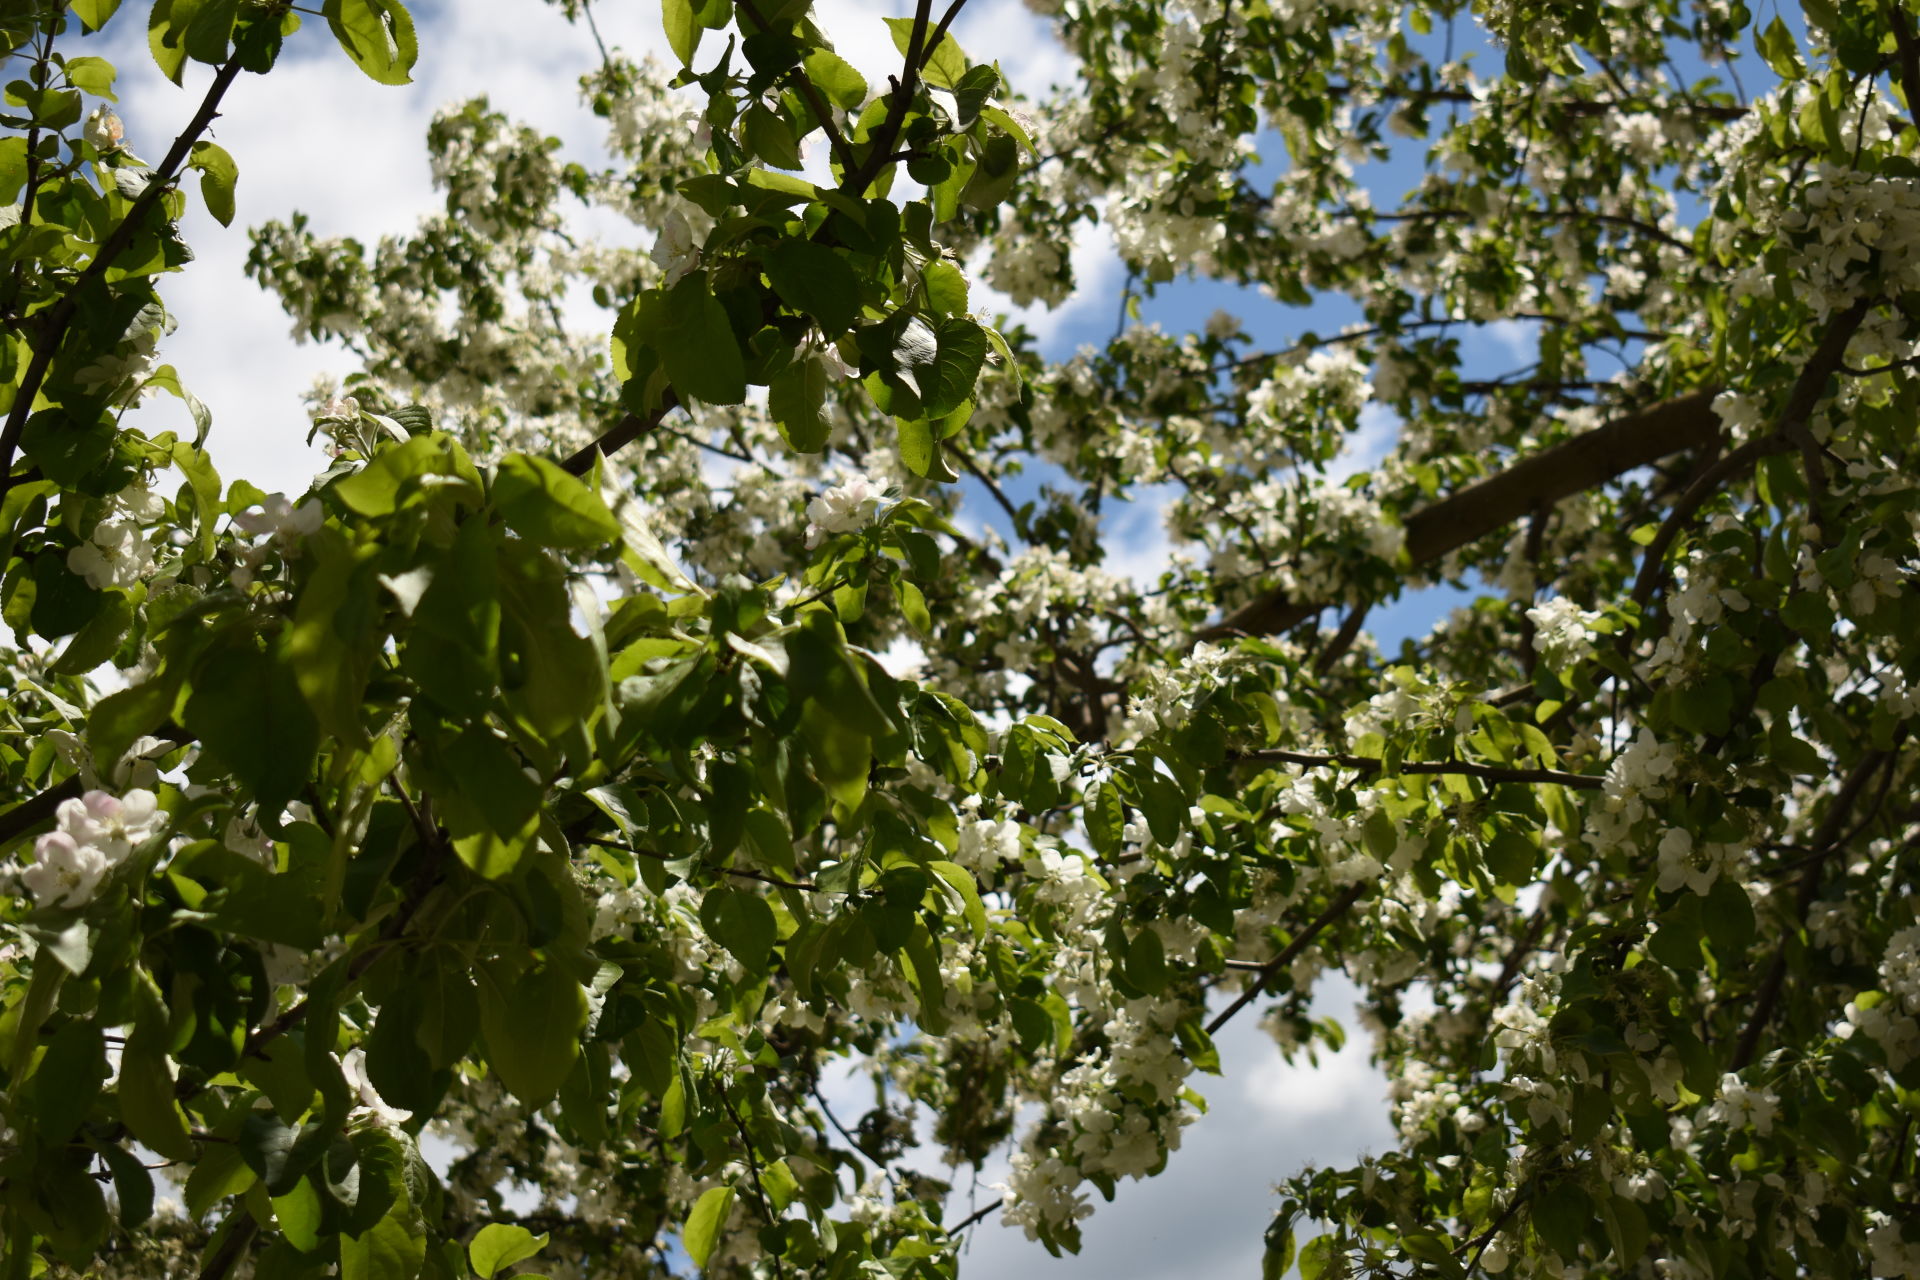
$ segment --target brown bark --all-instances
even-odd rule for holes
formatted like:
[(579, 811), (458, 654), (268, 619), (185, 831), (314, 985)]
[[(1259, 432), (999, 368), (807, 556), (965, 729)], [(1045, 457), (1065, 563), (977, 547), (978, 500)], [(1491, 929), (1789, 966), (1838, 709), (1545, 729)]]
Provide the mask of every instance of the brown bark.
[[(1589, 432), (1525, 458), (1504, 470), (1415, 512), (1406, 522), (1406, 550), (1414, 566), (1426, 565), (1535, 511), (1678, 452), (1714, 444), (1719, 438), (1719, 423), (1710, 406), (1718, 388), (1708, 388), (1617, 418)], [(1320, 612), (1327, 604), (1297, 602), (1277, 590), (1249, 602), (1195, 636), (1203, 641), (1244, 634), (1269, 634), (1282, 631)]]

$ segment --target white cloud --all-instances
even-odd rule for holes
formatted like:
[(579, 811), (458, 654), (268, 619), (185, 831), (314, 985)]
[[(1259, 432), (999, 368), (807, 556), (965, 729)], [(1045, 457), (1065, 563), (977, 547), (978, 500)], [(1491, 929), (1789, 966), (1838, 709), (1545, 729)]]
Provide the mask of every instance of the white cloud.
[(1346, 439), (1340, 453), (1326, 469), (1327, 480), (1332, 483), (1339, 483), (1356, 474), (1375, 468), (1391, 449), (1397, 438), (1402, 423), (1390, 407), (1377, 403), (1368, 403), (1360, 411), (1357, 429)]
[[(442, 203), (431, 182), (425, 150), (425, 131), (435, 112), (450, 103), (485, 94), (507, 114), (563, 139), (572, 153), (599, 154), (603, 125), (579, 104), (576, 81), (599, 60), (588, 31), (568, 25), (556, 11), (521, 0), (466, 0), (420, 16), (422, 53), (413, 86), (393, 87), (372, 83), (340, 52), (323, 23), (311, 20), (290, 42), (270, 76), (243, 75), (230, 90), (209, 136), (234, 155), (239, 171), (236, 225), (222, 229), (191, 197), (184, 231), (199, 258), (159, 286), (180, 327), (161, 352), (215, 414), (209, 446), (225, 479), (244, 477), (265, 488), (299, 492), (326, 462), (321, 450), (303, 443), (309, 426), (299, 397), (320, 374), (342, 375), (355, 367), (354, 357), (334, 346), (295, 345), (277, 301), (244, 277), (248, 227), (304, 211), (317, 234), (350, 236), (370, 245), (384, 235), (403, 233)], [(202, 99), (211, 69), (190, 63), (184, 91), (163, 80), (146, 50), (143, 26), (124, 20), (112, 27), (107, 54), (120, 69), (120, 109), (136, 152), (156, 163)], [(665, 46), (655, 24), (638, 23), (628, 9), (602, 18), (603, 31), (640, 52)], [(148, 432), (183, 428), (186, 414), (175, 401), (156, 401), (128, 420)]]
[(1473, 329), (1464, 340), (1463, 345), (1479, 345), (1511, 360), (1530, 361), (1537, 356), (1537, 337), (1540, 324), (1536, 321), (1502, 318)]
[[(1165, 1172), (1144, 1182), (1122, 1182), (1112, 1204), (1101, 1203), (1083, 1225), (1084, 1247), (1079, 1255), (1052, 1259), (1020, 1232), (990, 1219), (976, 1231), (960, 1274), (1039, 1280), (1183, 1280), (1198, 1276), (1258, 1276), (1264, 1232), (1279, 1202), (1272, 1185), (1311, 1164), (1347, 1164), (1366, 1149), (1384, 1149), (1392, 1140), (1382, 1075), (1368, 1064), (1366, 1047), (1353, 1038), (1338, 1055), (1322, 1055), (1319, 1066), (1288, 1067), (1256, 1022), (1258, 1003), (1225, 1028), (1216, 1042), (1222, 1061), (1222, 1077), (1195, 1076), (1191, 1082), (1208, 1100), (1211, 1110), (1188, 1127)], [(1314, 1005), (1315, 1016), (1345, 1012), (1356, 992), (1344, 979), (1329, 977)], [(1004, 1178), (1004, 1164), (983, 1174), (986, 1185)]]

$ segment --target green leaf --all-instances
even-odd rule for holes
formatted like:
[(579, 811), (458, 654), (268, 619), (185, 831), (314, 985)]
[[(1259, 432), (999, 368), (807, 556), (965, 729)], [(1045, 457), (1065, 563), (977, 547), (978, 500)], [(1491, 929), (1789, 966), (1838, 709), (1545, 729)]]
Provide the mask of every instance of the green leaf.
[(98, 31), (111, 19), (121, 4), (121, 0), (71, 0), (70, 9), (91, 31)]
[(1488, 867), (1502, 883), (1518, 886), (1529, 884), (1533, 881), (1540, 853), (1535, 841), (1514, 830), (1501, 830), (1485, 848), (1484, 857)]
[(958, 266), (943, 260), (928, 262), (923, 270), (922, 279), (928, 303), (937, 314), (948, 317), (963, 317), (967, 315), (969, 303), (969, 287), (965, 275)]
[(468, 1247), (469, 1262), (481, 1280), (489, 1280), (501, 1270), (534, 1256), (548, 1243), (549, 1237), (546, 1233), (535, 1235), (525, 1228), (514, 1224), (491, 1223), (481, 1228)]
[(60, 1141), (72, 1135), (85, 1118), (109, 1073), (101, 1030), (89, 1021), (75, 1020), (67, 1022), (53, 1037), (32, 1079), (34, 1104), (40, 1134), (46, 1139)]
[(538, 826), (542, 789), (528, 774), (509, 746), (490, 732), (476, 726), (444, 745), (444, 760), (459, 785), (457, 797), (441, 795), (456, 852), (477, 875), (496, 880), (515, 870)]
[(184, 725), (253, 793), (262, 813), (276, 821), (284, 806), (304, 790), (320, 741), (319, 727), (288, 664), (258, 649), (249, 635), (210, 650), (197, 669), (193, 691), (184, 709)]
[(1282, 1280), (1292, 1268), (1296, 1252), (1296, 1240), (1290, 1216), (1284, 1216), (1276, 1219), (1265, 1234), (1265, 1247), (1262, 1263), (1262, 1280)]
[(830, 338), (850, 328), (860, 316), (859, 279), (845, 257), (829, 247), (810, 240), (792, 239), (781, 241), (765, 254), (762, 265), (778, 297), (795, 311), (813, 317)]
[(181, 82), (181, 73), (188, 55), (181, 37), (185, 32), (176, 33), (171, 11), (175, 0), (156, 0), (149, 17), (148, 34), (149, 48), (163, 75), (178, 86)]
[(322, 12), (342, 48), (369, 77), (381, 84), (400, 85), (411, 83), (411, 71), (419, 55), (414, 25), (405, 5), (398, 0), (325, 0)]
[(176, 692), (171, 683), (163, 679), (151, 679), (115, 692), (94, 705), (86, 727), (88, 746), (96, 759), (117, 761), (137, 738), (160, 728), (172, 713)]
[(830, 377), (823, 359), (810, 354), (792, 363), (772, 378), (769, 390), (769, 411), (785, 440), (798, 453), (817, 453), (823, 450), (831, 436), (833, 420), (826, 408), (826, 395)]
[(937, 346), (932, 363), (914, 367), (912, 373), (921, 393), (924, 414), (930, 418), (939, 418), (953, 412), (971, 398), (986, 354), (987, 340), (981, 326), (966, 317), (943, 320), (937, 331)]
[(605, 546), (619, 537), (620, 527), (602, 499), (578, 479), (544, 457), (514, 453), (502, 461), (492, 483), (492, 502), (508, 527), (525, 538), (549, 547), (587, 549)]
[(690, 66), (699, 44), (703, 29), (695, 19), (694, 7), (690, 0), (662, 0), (663, 24), (670, 48), (682, 66)]
[(730, 887), (717, 887), (708, 891), (701, 903), (700, 917), (710, 935), (719, 942), (753, 975), (763, 975), (777, 934), (777, 924), (771, 908), (763, 898), (749, 891)]
[(286, 1194), (270, 1196), (276, 1224), (289, 1243), (304, 1253), (310, 1253), (319, 1248), (323, 1215), (322, 1198), (311, 1178), (301, 1177)]
[(228, 59), (235, 20), (238, 16), (240, 0), (192, 0), (191, 7), (183, 0), (175, 0), (177, 12), (192, 8), (192, 15), (186, 26), (185, 46), (190, 57), (198, 61), (216, 65)]
[(1757, 50), (1773, 71), (1783, 79), (1791, 81), (1806, 77), (1807, 69), (1799, 54), (1797, 42), (1781, 17), (1776, 15), (1768, 26), (1755, 37)]
[(950, 861), (936, 860), (927, 866), (956, 892), (961, 901), (965, 917), (976, 938), (985, 937), (988, 925), (984, 905), (978, 893), (978, 887), (972, 872)]
[(286, 1121), (271, 1111), (254, 1110), (246, 1116), (239, 1135), (233, 1145), (239, 1156), (266, 1186), (270, 1195), (286, 1194), (325, 1150), (313, 1142), (300, 1143), (301, 1126)]
[(164, 1054), (137, 1033), (123, 1050), (117, 1092), (121, 1118), (137, 1140), (166, 1159), (192, 1161), (195, 1153), (186, 1120), (174, 1098), (174, 1079)]
[(1090, 842), (1095, 852), (1105, 859), (1118, 855), (1123, 843), (1124, 811), (1120, 797), (1112, 782), (1101, 782), (1086, 798), (1084, 819)]
[(491, 976), (484, 976), (479, 986), (480, 1023), (488, 1060), (507, 1089), (527, 1107), (541, 1106), (554, 1098), (580, 1053), (579, 1036), (586, 1026), (589, 1010), (584, 990), (572, 976), (551, 964), (531, 966), (504, 992)]
[[(89, 56), (67, 58), (64, 69), (68, 81), (77, 88), (89, 94), (113, 101), (117, 100), (112, 90), (118, 72), (113, 64), (102, 58)], [(82, 9), (78, 3), (69, 7), (78, 15)]]
[(409, 973), (408, 979), (418, 990), (418, 1021), (413, 1031), (432, 1069), (437, 1071), (451, 1067), (467, 1053), (478, 1030), (478, 1008), (475, 986), (457, 957), (436, 950), (422, 957), (417, 968)]
[(800, 170), (803, 163), (792, 127), (776, 113), (760, 103), (747, 108), (743, 122), (744, 141), (750, 153), (776, 169)]
[(139, 1228), (151, 1217), (154, 1203), (154, 1183), (152, 1175), (134, 1153), (117, 1144), (107, 1143), (96, 1148), (112, 1172), (116, 1199), (119, 1203), (118, 1219), (122, 1227), (130, 1231)]
[(639, 338), (657, 352), (675, 391), (684, 397), (715, 404), (739, 404), (745, 400), (745, 363), (724, 307), (712, 296), (705, 271), (690, 273), (664, 295), (654, 292), (644, 295), (636, 326)]
[(188, 167), (202, 172), (201, 191), (209, 211), (223, 226), (230, 226), (235, 215), (234, 193), (237, 180), (237, 165), (227, 151), (215, 143), (202, 141), (194, 145)]
[(489, 712), (499, 677), (499, 640), (501, 620), (497, 557), (492, 534), (484, 520), (473, 519), (460, 526), (451, 550), (431, 564), (432, 580), (419, 599), (401, 651), (400, 667), (432, 702), (458, 715), (479, 716)]
[(368, 624), (373, 606), (366, 578), (355, 576), (359, 562), (344, 536), (330, 528), (323, 528), (305, 541), (303, 554), (313, 566), (296, 600), (293, 623), (284, 634), (284, 650), (295, 681), (325, 733), (356, 749), (367, 744), (367, 735), (360, 718), (379, 639)]
[(334, 483), (331, 492), (358, 514), (377, 518), (391, 515), (403, 505), (403, 496), (418, 492), (417, 481), (426, 476), (456, 474), (461, 468), (448, 437), (423, 435), (414, 437), (396, 446), (382, 449), (363, 469)]
[[(952, 89), (967, 72), (967, 59), (957, 42), (950, 33), (944, 33), (938, 45), (932, 49), (930, 55), (923, 50), (923, 78), (935, 87)], [(896, 48), (903, 56), (908, 53), (915, 24), (914, 18), (886, 18)], [(924, 31), (923, 39), (932, 35), (932, 27)]]
[(1618, 1265), (1628, 1268), (1634, 1267), (1646, 1251), (1651, 1239), (1650, 1229), (1645, 1213), (1637, 1203), (1624, 1197), (1614, 1196), (1608, 1202), (1612, 1240)]
[(1309, 1241), (1299, 1252), (1298, 1261), (1301, 1280), (1325, 1280), (1341, 1273), (1335, 1270), (1338, 1254), (1334, 1238), (1329, 1235), (1320, 1235)]
[(1722, 876), (1715, 881), (1702, 904), (1707, 934), (1723, 964), (1753, 945), (1756, 937), (1756, 922), (1749, 895), (1740, 885)]
[(865, 102), (868, 92), (868, 83), (859, 71), (830, 49), (818, 48), (807, 56), (802, 64), (804, 72), (816, 87), (833, 103), (849, 111), (858, 110)]
[(339, 1245), (341, 1280), (415, 1280), (425, 1263), (427, 1239), (424, 1227), (403, 1190), (392, 1209), (369, 1229), (357, 1235), (342, 1235)]
[(682, 1244), (697, 1266), (704, 1268), (715, 1247), (719, 1234), (730, 1215), (736, 1191), (730, 1186), (718, 1186), (704, 1192), (694, 1206), (682, 1231)]
[(897, 447), (901, 461), (914, 474), (945, 483), (955, 482), (959, 478), (947, 461), (935, 433), (935, 424), (923, 419), (902, 419), (897, 422)]
[(84, 675), (112, 659), (134, 618), (135, 608), (132, 599), (118, 591), (108, 591), (103, 594), (103, 604), (71, 639), (50, 669), (59, 675)]
[(1151, 996), (1163, 992), (1169, 979), (1163, 941), (1153, 928), (1142, 928), (1130, 941), (1127, 948), (1125, 972), (1127, 979)]
[(1582, 1188), (1572, 1182), (1563, 1182), (1549, 1188), (1537, 1196), (1532, 1204), (1531, 1219), (1535, 1231), (1546, 1245), (1564, 1258), (1577, 1257), (1588, 1227), (1594, 1216), (1591, 1198)]

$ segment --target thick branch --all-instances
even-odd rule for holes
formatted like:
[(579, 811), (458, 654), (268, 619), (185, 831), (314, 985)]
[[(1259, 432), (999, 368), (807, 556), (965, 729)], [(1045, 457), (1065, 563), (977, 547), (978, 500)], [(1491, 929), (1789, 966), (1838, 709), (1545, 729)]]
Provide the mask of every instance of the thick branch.
[(857, 168), (847, 173), (841, 185), (842, 192), (857, 196), (863, 195), (880, 170), (890, 159), (917, 89), (924, 55), (929, 47), (926, 42), (931, 14), (931, 0), (917, 0), (914, 21), (903, 65), (902, 77), (894, 86), (886, 115), (876, 133), (871, 136), (868, 159)]
[[(1518, 462), (1511, 467), (1413, 514), (1406, 522), (1406, 550), (1413, 566), (1428, 564), (1538, 509), (1591, 489), (1672, 454), (1711, 443), (1718, 438), (1719, 422), (1711, 407), (1717, 388), (1709, 388), (1632, 413)], [(1326, 604), (1296, 602), (1277, 590), (1248, 603), (1196, 636), (1203, 640), (1243, 634), (1264, 634), (1282, 631), (1319, 612)]]
[(226, 1234), (215, 1251), (208, 1256), (198, 1274), (198, 1280), (222, 1280), (231, 1273), (258, 1233), (258, 1224), (247, 1208), (241, 1207), (236, 1210), (226, 1229)]
[(577, 476), (591, 471), (596, 456), (610, 456), (634, 440), (659, 426), (669, 412), (680, 404), (676, 395), (670, 387), (664, 395), (662, 405), (646, 415), (628, 414), (594, 441), (573, 453), (560, 464), (563, 469)]

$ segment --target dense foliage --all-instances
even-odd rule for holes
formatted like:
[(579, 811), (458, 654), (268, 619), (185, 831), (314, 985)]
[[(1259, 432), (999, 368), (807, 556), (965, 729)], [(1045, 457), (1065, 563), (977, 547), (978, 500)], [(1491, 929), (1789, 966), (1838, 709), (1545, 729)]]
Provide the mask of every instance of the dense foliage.
[[(1095, 1196), (1175, 1162), (1227, 1019), (1258, 1016), (1290, 1057), (1348, 1034), (1309, 1008), (1320, 975), (1348, 974), (1392, 1086), (1398, 1150), (1305, 1175), (1282, 1151), (1268, 1270), (1309, 1276), (1919, 1276), (1920, 919), (1916, 919), (1920, 292), (1920, 5), (1822, 0), (1763, 23), (1739, 0), (1066, 0), (1049, 8), (1082, 79), (1044, 102), (969, 59), (929, 0), (892, 24), (900, 70), (870, 85), (794, 0), (664, 0), (676, 70), (609, 52), (582, 84), (609, 151), (577, 161), (482, 101), (448, 108), (428, 140), (446, 211), (372, 248), (299, 220), (255, 229), (250, 269), (313, 338), (346, 344), (364, 371), (312, 402), (337, 461), (295, 498), (221, 480), (203, 447), (212, 418), (160, 357), (186, 202), (233, 220), (236, 166), (205, 129), (322, 23), (373, 81), (404, 84), (420, 50), (401, 0), (156, 0), (11, 0), (0, 12), (14, 77), (0, 147), (0, 559), (4, 559), (0, 837), (10, 857), (0, 959), (0, 1274), (233, 1277), (661, 1276), (679, 1252), (711, 1276), (952, 1276), (963, 1202), (893, 1161), (920, 1138), (961, 1169), (1012, 1151), (999, 1217), (1053, 1250), (1073, 1249)], [(1060, 364), (974, 308), (980, 280), (1024, 303), (1067, 296), (1076, 225), (1109, 232), (1140, 292), (1194, 272), (1299, 305), (1344, 295), (1357, 322), (1264, 351), (1226, 314), (1189, 334), (1138, 324)], [(152, 164), (89, 34), (142, 21), (162, 70), (217, 69), (188, 129)], [(1179, 551), (1146, 590), (1108, 563), (1114, 505), (1167, 485)], [(1471, 601), (1392, 655), (1368, 639), (1369, 609), (1441, 582)], [(1503, 377), (1468, 378), (1462, 348), (1499, 321), (1532, 351)], [(833, 1115), (819, 1081), (851, 1059), (885, 1086), (866, 1116)], [(1380, 208), (1355, 166), (1412, 148), (1425, 176)], [(1366, 407), (1400, 423), (1386, 456), (1342, 480)], [(121, 412), (156, 391), (179, 398), (178, 435), (130, 430)], [(650, 257), (578, 233), (582, 207), (643, 227)], [(961, 478), (1004, 508), (1006, 537), (955, 524)], [(563, 323), (583, 288), (610, 314), (611, 342)], [(830, 155), (830, 180), (799, 177), (806, 146)], [(1277, 180), (1254, 178), (1267, 140), (1287, 153)]]

